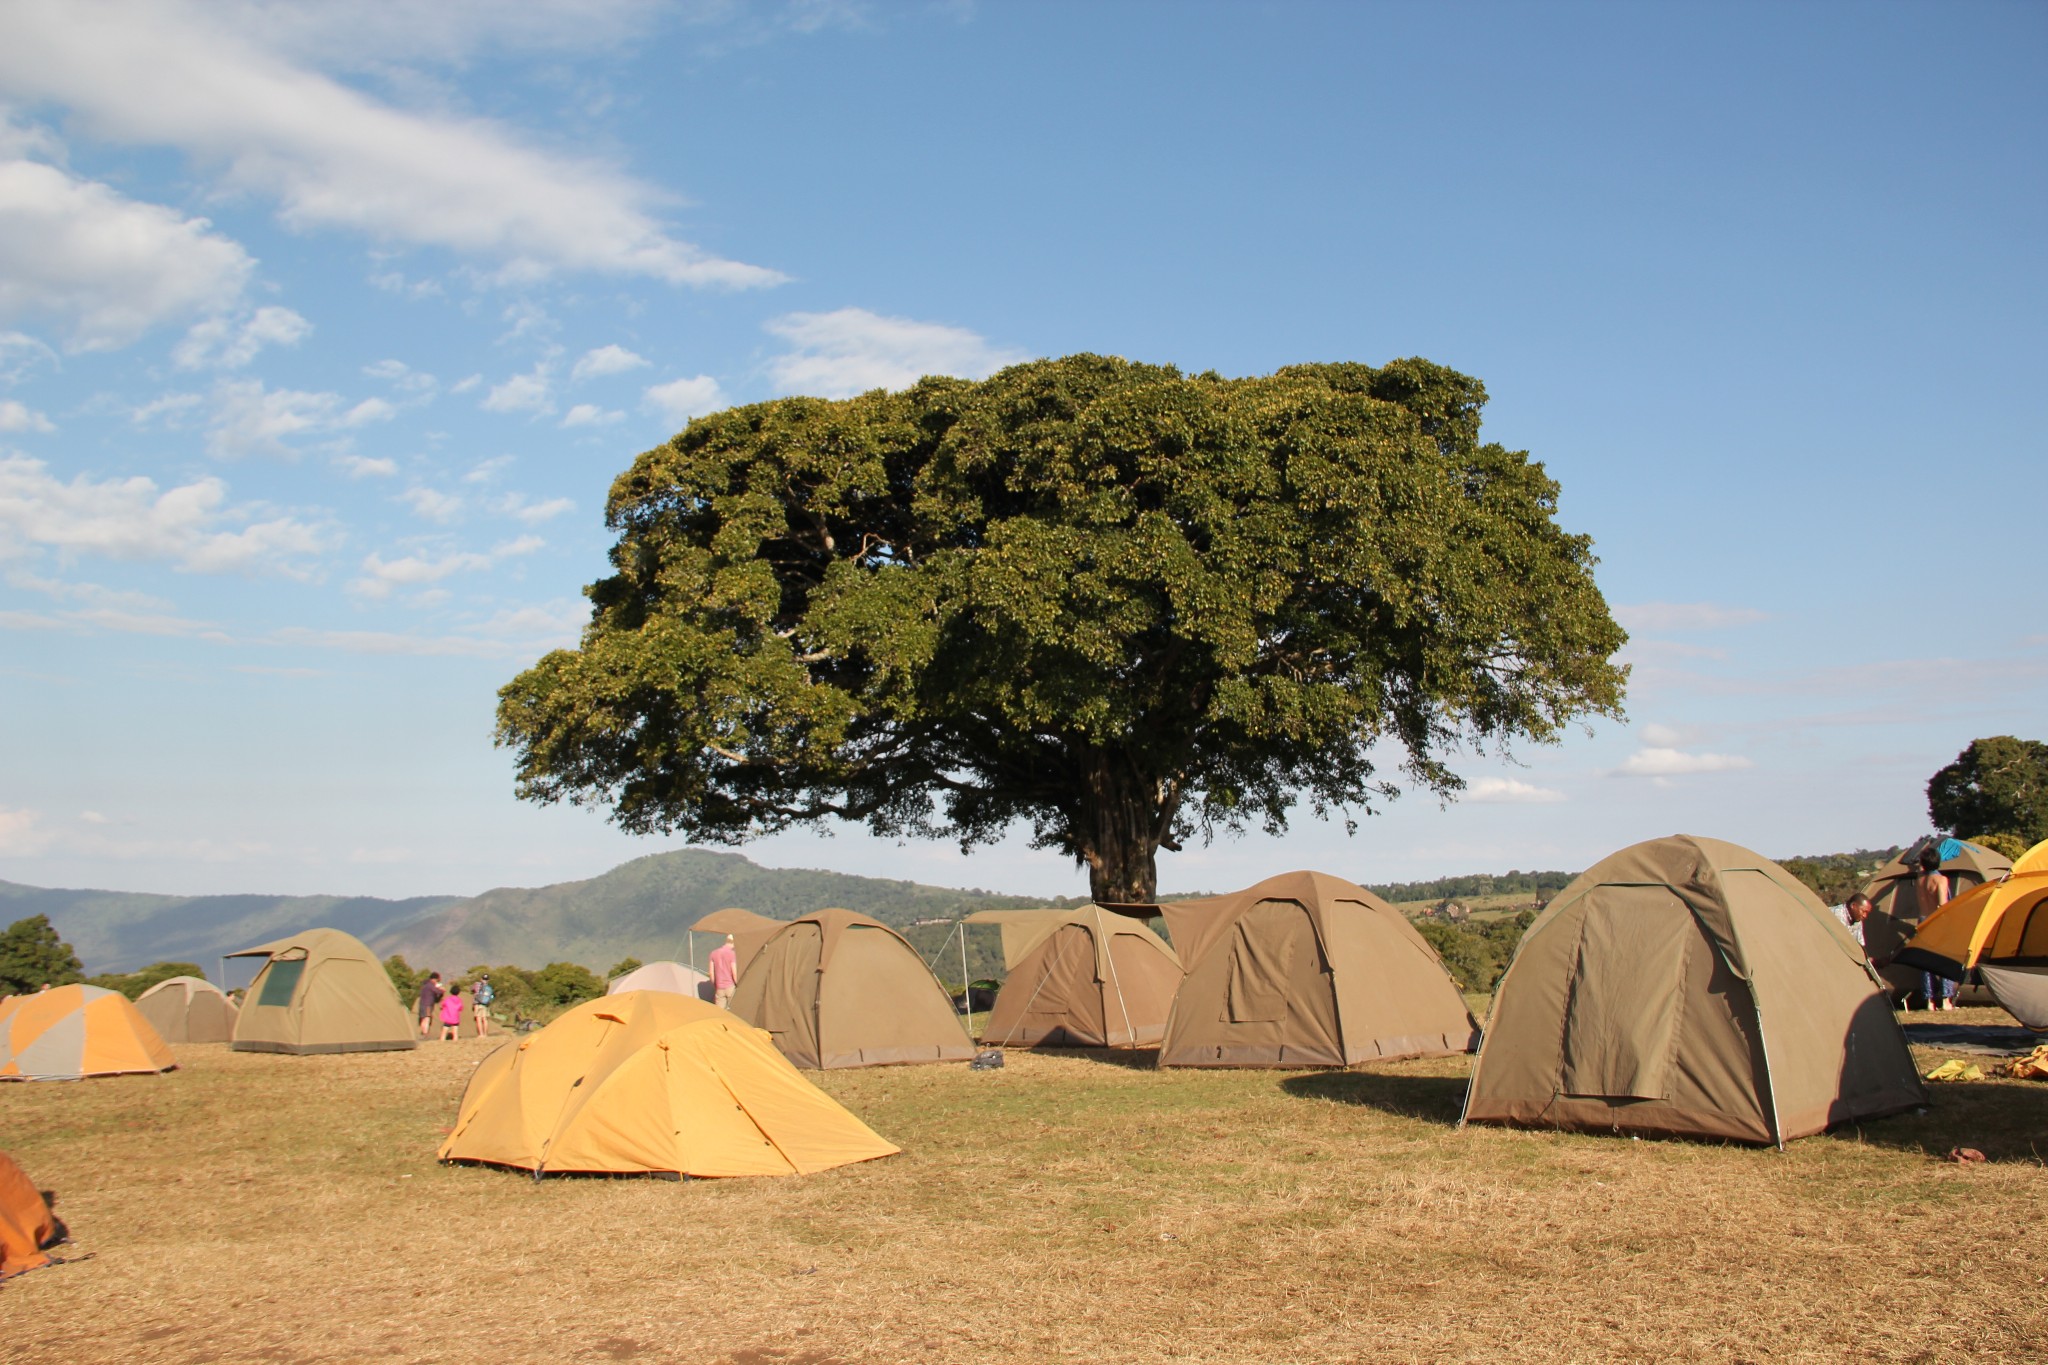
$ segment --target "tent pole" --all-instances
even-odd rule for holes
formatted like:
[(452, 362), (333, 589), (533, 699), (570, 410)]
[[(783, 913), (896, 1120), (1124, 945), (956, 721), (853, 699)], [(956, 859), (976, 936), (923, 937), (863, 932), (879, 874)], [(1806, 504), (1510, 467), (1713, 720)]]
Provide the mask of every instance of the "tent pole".
[(967, 947), (965, 939), (965, 921), (964, 916), (957, 924), (959, 934), (963, 984), (963, 998), (966, 1028), (971, 1040), (973, 1036), (971, 1024), (972, 1011), (972, 988), (968, 972)]

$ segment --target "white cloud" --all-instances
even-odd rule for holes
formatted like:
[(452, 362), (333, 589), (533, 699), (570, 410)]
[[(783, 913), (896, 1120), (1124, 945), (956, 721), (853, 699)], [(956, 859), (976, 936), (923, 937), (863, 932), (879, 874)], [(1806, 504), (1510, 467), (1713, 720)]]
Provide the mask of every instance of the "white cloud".
[(384, 380), (389, 383), (406, 399), (412, 402), (428, 402), (438, 390), (438, 381), (434, 375), (413, 369), (397, 359), (386, 359), (365, 367), (363, 373), (368, 377)]
[(483, 384), (483, 376), (479, 374), (472, 374), (450, 386), (449, 392), (453, 394), (463, 394), (471, 391)]
[(514, 457), (507, 455), (500, 455), (478, 461), (463, 477), (465, 483), (486, 484), (494, 482), (499, 473), (514, 462)]
[[(7, 11), (7, 40), (0, 44), (0, 80), (20, 99), (66, 105), (97, 136), (138, 144), (175, 146), (204, 164), (220, 165), (227, 186), (274, 197), (288, 226), (347, 228), (380, 240), (439, 247), (494, 260), (505, 278), (534, 278), (561, 268), (648, 277), (690, 286), (749, 287), (781, 282), (779, 273), (713, 255), (675, 236), (658, 216), (666, 197), (654, 187), (601, 163), (533, 148), (500, 124), (474, 116), (401, 110), (319, 73), (309, 63), (332, 59), (333, 45), (304, 39), (307, 32), (347, 32), (346, 22), (316, 22), (269, 5), (163, 3), (123, 7), (116, 23), (97, 5), (15, 3)], [(410, 27), (432, 28), (436, 6), (386, 7), (361, 25), (382, 59), (412, 55), (389, 45)], [(475, 19), (453, 28), (445, 56), (459, 57), (490, 28)]]
[(1754, 767), (1753, 761), (1746, 757), (1708, 753), (1687, 753), (1671, 747), (1646, 747), (1631, 755), (1615, 771), (1618, 776), (1665, 777), (1742, 770)]
[(1488, 777), (1472, 783), (1464, 794), (1464, 800), (1481, 803), (1549, 804), (1563, 802), (1567, 799), (1564, 792), (1531, 784), (1515, 779)]
[(510, 493), (499, 499), (494, 505), (496, 511), (530, 525), (537, 525), (574, 509), (574, 503), (568, 498), (556, 498), (530, 504), (522, 494)]
[(401, 587), (427, 587), (456, 574), (486, 570), (506, 559), (528, 554), (543, 547), (545, 543), (540, 537), (526, 536), (498, 545), (488, 552), (457, 552), (437, 557), (409, 555), (388, 561), (374, 551), (363, 560), (362, 576), (349, 584), (349, 592), (369, 600), (384, 600)]
[(237, 369), (248, 365), (265, 346), (294, 346), (312, 332), (311, 324), (294, 310), (279, 306), (266, 306), (239, 320), (218, 315), (195, 324), (170, 354), (174, 365), (182, 369), (214, 368)]
[(492, 387), (481, 405), (485, 410), (510, 413), (517, 412), (547, 413), (553, 411), (549, 365), (542, 361), (530, 372), (512, 377)]
[(1635, 604), (1617, 604), (1610, 609), (1615, 620), (1630, 631), (1693, 631), (1719, 629), (1755, 623), (1768, 619), (1768, 613), (1760, 610), (1707, 603), (1648, 602)]
[(727, 405), (727, 401), (717, 381), (709, 376), (699, 375), (674, 380), (645, 389), (642, 398), (643, 407), (658, 413), (671, 424), (681, 426), (693, 417), (717, 410)]
[(633, 352), (614, 343), (591, 350), (578, 360), (572, 369), (571, 380), (578, 381), (620, 373), (647, 366), (651, 363)]
[(463, 499), (457, 496), (446, 494), (421, 486), (416, 486), (399, 495), (399, 499), (407, 504), (418, 517), (446, 524), (458, 516), (464, 505)]
[(166, 426), (176, 428), (182, 425), (182, 416), (204, 404), (204, 397), (198, 393), (178, 392), (169, 393), (133, 409), (130, 419), (139, 427), (163, 418)]
[(328, 530), (287, 515), (269, 515), (258, 505), (226, 506), (226, 484), (211, 477), (163, 491), (147, 476), (97, 481), (81, 474), (67, 483), (52, 477), (43, 462), (18, 455), (0, 456), (0, 556), (13, 547), (47, 547), (66, 554), (94, 554), (120, 560), (167, 562), (182, 570), (199, 573), (258, 572), (303, 576), (297, 561), (328, 548)]
[(487, 619), (433, 635), (375, 631), (340, 631), (293, 627), (277, 631), (271, 638), (274, 643), (373, 655), (449, 656), (529, 660), (546, 651), (575, 645), (590, 616), (589, 604), (574, 598), (545, 604), (501, 611)]
[(49, 433), (54, 431), (55, 427), (43, 413), (31, 409), (17, 400), (0, 400), (0, 433), (30, 432)]
[(39, 828), (41, 817), (39, 812), (32, 809), (0, 807), (0, 856), (26, 856), (38, 853), (49, 846), (53, 836), (49, 831)]
[(397, 410), (384, 400), (371, 398), (349, 407), (339, 393), (268, 389), (259, 379), (224, 381), (216, 387), (207, 446), (213, 455), (229, 459), (254, 452), (287, 457), (296, 453), (286, 442), (296, 436), (345, 430), (391, 418)]
[[(0, 161), (0, 324), (39, 319), (52, 323), (71, 351), (111, 350), (131, 343), (152, 327), (198, 313), (226, 310), (239, 298), (256, 265), (239, 244), (213, 232), (207, 219), (186, 217), (167, 207), (133, 201), (105, 185), (80, 179), (54, 167), (24, 160)], [(8, 63), (13, 34), (0, 43), (0, 80)], [(10, 30), (24, 10), (9, 10)]]
[(1685, 738), (1684, 734), (1676, 728), (1656, 723), (1646, 723), (1641, 730), (1642, 736), (1647, 745), (1669, 748), (1683, 744)]
[(613, 424), (624, 419), (624, 413), (616, 410), (607, 410), (592, 404), (576, 404), (566, 413), (560, 425), (565, 429), (583, 426), (600, 426)]
[(770, 361), (770, 375), (780, 390), (838, 399), (877, 388), (901, 389), (928, 375), (949, 375), (977, 379), (1027, 358), (1023, 353), (995, 348), (977, 334), (959, 327), (878, 315), (860, 308), (845, 308), (829, 313), (791, 313), (767, 322), (765, 330), (791, 343), (795, 349)]
[(20, 332), (0, 332), (0, 382), (11, 386), (22, 382), (32, 370), (44, 367), (60, 368), (56, 353), (46, 344), (35, 338)]
[(336, 457), (334, 464), (353, 479), (376, 477), (391, 477), (396, 475), (398, 467), (395, 461), (389, 458), (374, 458), (351, 454), (344, 454)]

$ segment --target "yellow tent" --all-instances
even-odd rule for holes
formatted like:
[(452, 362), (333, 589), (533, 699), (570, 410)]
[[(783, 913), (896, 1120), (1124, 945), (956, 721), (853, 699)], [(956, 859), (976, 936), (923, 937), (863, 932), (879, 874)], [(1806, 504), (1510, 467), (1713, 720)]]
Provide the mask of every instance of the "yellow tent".
[(764, 1033), (715, 1006), (667, 991), (635, 991), (585, 1002), (526, 1039), (500, 1047), (478, 1066), (464, 1094), (454, 1129), (438, 1152), (442, 1161), (486, 1163), (545, 1173), (665, 1174), (711, 1177), (805, 1174), (893, 1154), (898, 1150), (798, 1073)]
[(2048, 841), (2043, 841), (2017, 862), (2008, 878), (1979, 886), (1952, 900), (1925, 920), (1894, 959), (1899, 965), (1932, 972), (1958, 981), (1976, 975), (2006, 1010), (2032, 1029), (2048, 1030)]
[(174, 1058), (159, 1035), (123, 994), (95, 986), (76, 984), (0, 1000), (0, 1080), (77, 1080), (87, 1076), (161, 1072), (176, 1068)]

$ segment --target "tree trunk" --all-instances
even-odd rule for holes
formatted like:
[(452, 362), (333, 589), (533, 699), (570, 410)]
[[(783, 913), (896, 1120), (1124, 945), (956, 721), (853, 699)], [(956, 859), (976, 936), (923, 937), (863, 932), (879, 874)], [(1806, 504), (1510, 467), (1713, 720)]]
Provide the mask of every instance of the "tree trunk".
[(1085, 785), (1074, 833), (1075, 852), (1090, 871), (1090, 898), (1098, 904), (1150, 903), (1157, 896), (1156, 853), (1166, 840), (1178, 802), (1178, 785), (1141, 774), (1125, 753), (1112, 750), (1094, 750), (1084, 760)]

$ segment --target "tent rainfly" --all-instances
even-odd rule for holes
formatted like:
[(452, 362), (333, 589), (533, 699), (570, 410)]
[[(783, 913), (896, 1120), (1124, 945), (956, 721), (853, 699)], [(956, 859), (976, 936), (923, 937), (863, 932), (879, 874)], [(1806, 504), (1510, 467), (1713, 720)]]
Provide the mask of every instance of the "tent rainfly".
[(228, 956), (268, 958), (247, 991), (236, 1022), (232, 1050), (301, 1054), (412, 1049), (417, 1045), (416, 1027), (383, 966), (363, 943), (342, 931), (320, 927)]
[(454, 1128), (438, 1152), (445, 1162), (478, 1162), (546, 1174), (587, 1173), (721, 1177), (804, 1174), (893, 1154), (899, 1151), (802, 1076), (777, 1050), (767, 1035), (713, 1005), (670, 992), (635, 991), (584, 1002), (528, 1038), (499, 1047), (477, 1067), (465, 1092)]
[(966, 922), (1000, 925), (1007, 977), (983, 1030), (983, 1043), (1001, 1046), (1142, 1047), (1158, 1045), (1183, 975), (1174, 950), (1137, 919), (1088, 905), (1071, 910), (983, 911), (966, 916)]
[(2006, 879), (1981, 885), (1952, 900), (1921, 922), (1912, 938), (1894, 959), (1900, 966), (1930, 971), (1957, 981), (1979, 980), (2004, 1008), (2032, 1030), (2048, 1030), (2048, 840), (2027, 851)]
[(1165, 1029), (1158, 1065), (1191, 1067), (1344, 1066), (1372, 1059), (1451, 1055), (1472, 1050), (1477, 1026), (1434, 949), (1399, 912), (1361, 886), (1328, 874), (1301, 871), (1279, 875), (1233, 895), (1159, 904), (1187, 972)]
[(1940, 870), (1948, 879), (1952, 896), (1959, 896), (1976, 887), (2000, 879), (2012, 870), (2012, 863), (1999, 852), (1959, 839), (1923, 840), (1878, 869), (1861, 889), (1872, 900), (1872, 912), (1863, 924), (1865, 949), (1871, 959), (1891, 961), (1880, 973), (1894, 997), (1913, 995), (1924, 988), (1920, 970), (1898, 963), (1895, 957), (1917, 930), (1921, 920), (1916, 888), (1919, 851), (1929, 842), (1936, 842), (1942, 862)]
[(795, 1065), (822, 1069), (971, 1059), (975, 1052), (948, 995), (909, 943), (881, 922), (842, 908), (807, 913), (783, 925), (759, 947), (744, 967), (730, 1003), (733, 1014), (769, 1032), (778, 1047)]
[(643, 965), (612, 980), (607, 987), (607, 994), (620, 994), (635, 990), (658, 990), (707, 1001), (711, 999), (710, 981), (706, 975), (682, 964), (669, 961), (658, 961)]
[(728, 908), (710, 912), (690, 926), (694, 932), (731, 935), (734, 940), (737, 973), (744, 974), (756, 953), (772, 938), (786, 927), (789, 921), (774, 919), (746, 909)]
[(0, 1151), (0, 1280), (51, 1263), (44, 1250), (62, 1240), (62, 1230), (43, 1195), (9, 1155)]
[(1884, 990), (1857, 943), (1812, 892), (1777, 864), (1739, 846), (1707, 838), (1675, 836), (1637, 844), (1607, 857), (1572, 882), (1531, 925), (1499, 987), (1467, 1092), (1464, 1120), (1521, 1126), (1777, 1143), (1923, 1104), (1927, 1098)]
[(177, 976), (157, 983), (135, 1000), (136, 1007), (165, 1041), (173, 1043), (225, 1043), (231, 1041), (238, 1012), (236, 1005), (207, 980), (189, 976)]
[(154, 1073), (175, 1069), (176, 1062), (164, 1041), (123, 994), (96, 986), (76, 984), (0, 999), (0, 1080), (76, 1080), (94, 1076)]

